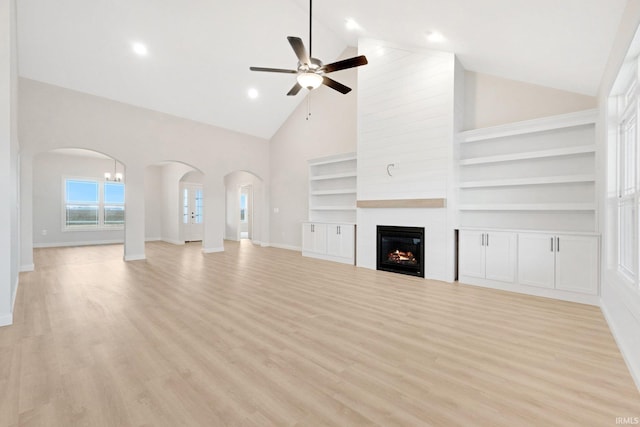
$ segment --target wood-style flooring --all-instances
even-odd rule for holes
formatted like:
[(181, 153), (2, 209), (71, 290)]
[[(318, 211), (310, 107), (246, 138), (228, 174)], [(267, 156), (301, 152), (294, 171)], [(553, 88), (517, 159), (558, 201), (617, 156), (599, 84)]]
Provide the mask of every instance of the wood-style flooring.
[(226, 243), (224, 253), (202, 254), (199, 243), (177, 246), (160, 242), (147, 244), (147, 261), (122, 262), (122, 246), (36, 249), (36, 272), (21, 274), (13, 326), (0, 328), (0, 426), (458, 426), (550, 426), (554, 425), (615, 426), (617, 417), (640, 417), (640, 397), (599, 308), (457, 284), (449, 284), (305, 258), (295, 251), (255, 247), (248, 241)]

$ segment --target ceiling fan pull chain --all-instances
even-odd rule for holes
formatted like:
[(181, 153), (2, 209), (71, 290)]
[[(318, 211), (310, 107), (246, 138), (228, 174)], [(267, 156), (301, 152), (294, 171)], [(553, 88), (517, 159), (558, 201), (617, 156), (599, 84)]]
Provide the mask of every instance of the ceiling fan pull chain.
[(309, 92), (307, 96), (307, 115), (306, 120), (308, 121), (311, 115), (311, 92)]

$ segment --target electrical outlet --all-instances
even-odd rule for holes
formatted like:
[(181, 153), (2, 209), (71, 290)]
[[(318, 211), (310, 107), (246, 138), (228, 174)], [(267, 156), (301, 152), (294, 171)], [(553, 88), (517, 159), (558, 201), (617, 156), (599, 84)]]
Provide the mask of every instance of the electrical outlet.
[(275, 213), (279, 213), (279, 208), (275, 207), (274, 209), (273, 207), (273, 212)]

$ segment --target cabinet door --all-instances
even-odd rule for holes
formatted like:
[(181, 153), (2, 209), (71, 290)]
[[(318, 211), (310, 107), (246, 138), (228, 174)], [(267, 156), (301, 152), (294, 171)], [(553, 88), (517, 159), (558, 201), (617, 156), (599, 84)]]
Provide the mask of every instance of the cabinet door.
[(352, 259), (354, 257), (355, 245), (355, 237), (354, 226), (352, 225), (339, 224), (329, 227), (327, 237), (327, 251), (329, 255)]
[(312, 231), (312, 223), (302, 223), (302, 248), (303, 252), (314, 252), (314, 243)]
[(303, 223), (302, 240), (302, 248), (303, 252), (326, 253), (327, 245), (326, 224), (308, 223)]
[(515, 263), (517, 247), (516, 248), (517, 236), (515, 233), (503, 232), (487, 232), (485, 235), (485, 277), (488, 279), (506, 282), (514, 282), (515, 276)]
[(465, 230), (461, 230), (459, 236), (459, 275), (468, 276), (481, 278), (485, 278), (485, 253), (483, 243), (483, 238), (484, 232)]
[(534, 234), (520, 233), (518, 236), (518, 281), (521, 284), (547, 288), (554, 288), (555, 268), (555, 236), (548, 234)]
[(556, 288), (558, 289), (595, 295), (598, 293), (598, 260), (599, 256), (598, 239), (596, 236), (582, 236), (558, 235), (556, 242)]
[(327, 224), (312, 223), (313, 227), (311, 232), (313, 241), (313, 252), (325, 254), (327, 250)]

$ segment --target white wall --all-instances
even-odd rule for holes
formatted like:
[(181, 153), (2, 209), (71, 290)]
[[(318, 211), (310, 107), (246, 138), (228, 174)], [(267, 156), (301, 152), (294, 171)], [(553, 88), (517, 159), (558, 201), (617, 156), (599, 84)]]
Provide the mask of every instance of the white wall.
[[(598, 170), (600, 212), (600, 227), (603, 243), (601, 294), (601, 307), (620, 349), (635, 380), (636, 384), (640, 389), (640, 293), (637, 288), (633, 289), (620, 280), (616, 272), (617, 225), (616, 210), (608, 208), (616, 206), (615, 189), (610, 193), (607, 187), (608, 164), (615, 168), (615, 146), (608, 143), (608, 131), (614, 130), (608, 120), (608, 99), (615, 81), (640, 22), (640, 0), (630, 0), (626, 7), (616, 39), (613, 46), (600, 88), (598, 98), (600, 113), (596, 137), (598, 148)], [(636, 46), (636, 55), (640, 50), (640, 46)]]
[(162, 188), (162, 166), (158, 165), (152, 165), (145, 169), (144, 187), (145, 197), (145, 241), (154, 241), (161, 240), (162, 232), (161, 226)]
[[(313, 91), (310, 98), (311, 117), (307, 120), (307, 102), (302, 102), (272, 138), (270, 144), (270, 160), (271, 182), (269, 186), (270, 222), (270, 239), (272, 245), (299, 250), (301, 246), (301, 221), (306, 220), (308, 215), (308, 173), (307, 160), (328, 155), (352, 152), (356, 150), (357, 94), (357, 69), (349, 69), (330, 74), (332, 78), (352, 88), (351, 92), (345, 95), (323, 86)], [(349, 48), (341, 55), (341, 59), (356, 56), (358, 52), (353, 48)], [(307, 92), (304, 88), (297, 96), (304, 96)]]
[[(87, 178), (103, 180), (104, 172), (113, 171), (114, 164), (113, 160), (69, 155), (52, 152), (38, 154), (33, 158), (33, 247), (47, 247), (113, 243), (122, 243), (124, 239), (124, 230), (76, 231), (63, 231), (64, 217), (63, 205), (64, 189), (63, 178)], [(119, 165), (117, 170), (122, 171), (123, 167)]]
[(16, 34), (15, 0), (11, 0), (0, 3), (0, 194), (5, 201), (0, 204), (0, 326), (11, 324), (13, 320), (12, 311), (18, 284), (20, 246), (19, 241), (19, 232), (20, 226), (18, 200), (19, 184), (19, 163), (18, 158), (19, 148), (17, 130), (17, 110), (16, 105), (18, 94), (17, 85)]
[(464, 79), (465, 95), (463, 130), (467, 130), (492, 126), (596, 108), (598, 98), (502, 78), (477, 72), (465, 71)]
[[(127, 202), (125, 240), (125, 259), (144, 259), (145, 223), (145, 208), (144, 185), (146, 167), (166, 161), (179, 161), (192, 165), (204, 173), (205, 221), (204, 252), (223, 250), (224, 220), (224, 190), (223, 177), (234, 170), (252, 171), (268, 182), (269, 176), (269, 143), (265, 140), (196, 122), (27, 79), (20, 79), (20, 136), (22, 144), (22, 179), (31, 181), (30, 176), (32, 160), (36, 154), (58, 148), (70, 147), (92, 149), (118, 159), (126, 166), (127, 180)], [(27, 224), (23, 228), (32, 229), (32, 208), (24, 203), (22, 217)], [(23, 264), (29, 264), (31, 240), (23, 237), (22, 242), (25, 246)], [(26, 182), (22, 197), (31, 197), (32, 182)]]
[[(369, 58), (369, 65), (359, 70), (358, 117), (358, 173), (357, 194), (358, 200), (417, 199), (426, 198), (448, 198), (452, 179), (453, 161), (454, 112), (456, 107), (454, 96), (456, 62), (453, 53), (403, 48), (389, 43), (373, 40), (360, 40), (359, 50)], [(357, 266), (376, 269), (376, 225), (415, 226), (425, 228), (425, 277), (450, 281), (454, 279), (454, 237), (451, 207), (440, 209), (357, 209)], [(387, 175), (387, 164), (394, 164), (392, 176)]]

